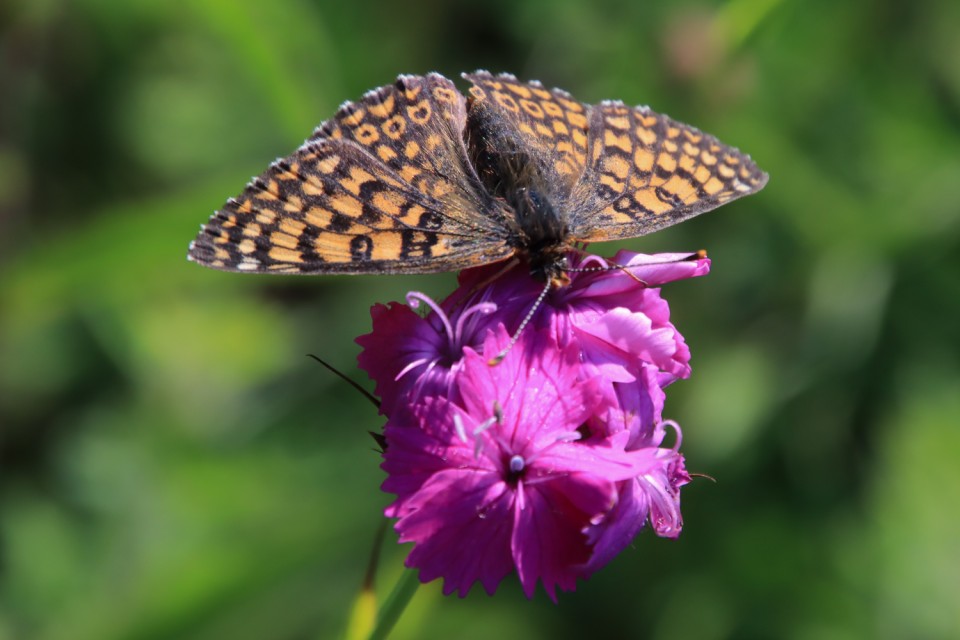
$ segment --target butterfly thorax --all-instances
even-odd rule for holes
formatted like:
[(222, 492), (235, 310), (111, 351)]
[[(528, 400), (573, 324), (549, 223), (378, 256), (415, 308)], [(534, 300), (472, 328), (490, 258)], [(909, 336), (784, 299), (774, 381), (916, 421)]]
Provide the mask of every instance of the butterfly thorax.
[(540, 192), (531, 187), (522, 187), (509, 194), (507, 200), (513, 210), (516, 237), (511, 239), (514, 243), (520, 257), (526, 260), (533, 276), (543, 282), (550, 281), (559, 286), (567, 283), (568, 279), (563, 269), (566, 265), (565, 254), (568, 249), (568, 227), (565, 216)]
[(511, 145), (506, 145), (506, 149), (489, 145), (490, 137), (481, 124), (475, 121), (471, 149), (473, 163), (487, 192), (504, 205), (504, 225), (508, 233), (507, 242), (515, 249), (517, 257), (527, 262), (532, 276), (542, 282), (550, 281), (559, 287), (569, 280), (563, 270), (569, 239), (567, 218), (561, 209), (555, 206), (549, 195), (552, 191), (540, 168), (529, 155)]

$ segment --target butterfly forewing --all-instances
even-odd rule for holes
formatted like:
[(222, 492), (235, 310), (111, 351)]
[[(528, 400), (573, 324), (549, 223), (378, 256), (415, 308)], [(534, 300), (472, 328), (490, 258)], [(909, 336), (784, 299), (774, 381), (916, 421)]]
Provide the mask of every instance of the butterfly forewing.
[(413, 273), (448, 271), (501, 259), (513, 253), (506, 242), (500, 209), (481, 186), (468, 160), (462, 133), (465, 120), (465, 101), (448, 80), (434, 74), (423, 77), (403, 76), (394, 84), (368, 93), (359, 103), (347, 103), (294, 154), (276, 162), (212, 217), (191, 246), (189, 257), (202, 264), (223, 270), (292, 273)]
[(605, 102), (591, 107), (589, 134), (588, 167), (574, 190), (569, 220), (571, 237), (580, 242), (602, 241), (640, 236), (680, 222), (762, 188), (768, 178), (748, 156), (689, 125), (683, 124), (643, 107), (633, 108), (614, 102)]

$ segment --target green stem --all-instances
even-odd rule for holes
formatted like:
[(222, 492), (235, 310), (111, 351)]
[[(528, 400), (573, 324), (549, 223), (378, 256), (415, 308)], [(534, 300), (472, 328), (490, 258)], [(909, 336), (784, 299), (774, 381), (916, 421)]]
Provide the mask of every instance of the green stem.
[(405, 569), (385, 602), (378, 615), (375, 627), (370, 635), (368, 640), (384, 640), (393, 628), (420, 584), (415, 570)]

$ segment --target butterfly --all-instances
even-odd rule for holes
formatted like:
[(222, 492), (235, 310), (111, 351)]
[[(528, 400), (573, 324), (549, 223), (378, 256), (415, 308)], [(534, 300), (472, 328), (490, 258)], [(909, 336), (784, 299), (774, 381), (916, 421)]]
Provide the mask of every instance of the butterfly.
[(224, 271), (297, 274), (405, 274), (450, 271), (512, 259), (525, 261), (537, 279), (562, 283), (566, 252), (582, 244), (643, 236), (762, 189), (768, 177), (748, 156), (695, 128), (643, 107), (630, 108), (617, 100), (585, 105), (564, 91), (518, 80), (512, 75), (480, 71), (462, 76), (473, 85), (465, 97), (450, 80), (434, 72), (424, 76), (401, 75), (394, 83), (366, 93), (358, 102), (346, 102), (291, 155), (278, 159), (212, 216), (189, 247), (188, 260)]

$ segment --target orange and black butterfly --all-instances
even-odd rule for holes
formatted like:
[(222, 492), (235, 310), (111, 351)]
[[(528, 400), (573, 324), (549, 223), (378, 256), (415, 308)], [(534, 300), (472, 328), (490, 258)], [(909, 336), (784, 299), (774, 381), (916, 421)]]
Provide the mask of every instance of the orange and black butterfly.
[(563, 255), (577, 244), (642, 236), (700, 214), (764, 187), (768, 177), (749, 157), (694, 128), (642, 107), (632, 108), (615, 101), (586, 106), (561, 89), (547, 89), (537, 82), (521, 83), (513, 75), (479, 72), (463, 75), (472, 85), (465, 99), (450, 80), (438, 74), (399, 77), (395, 83), (369, 92), (358, 102), (345, 104), (290, 156), (278, 160), (212, 216), (189, 248), (189, 259), (220, 270), (297, 274), (429, 273), (455, 270), (514, 258), (526, 261), (538, 280), (562, 280)]

